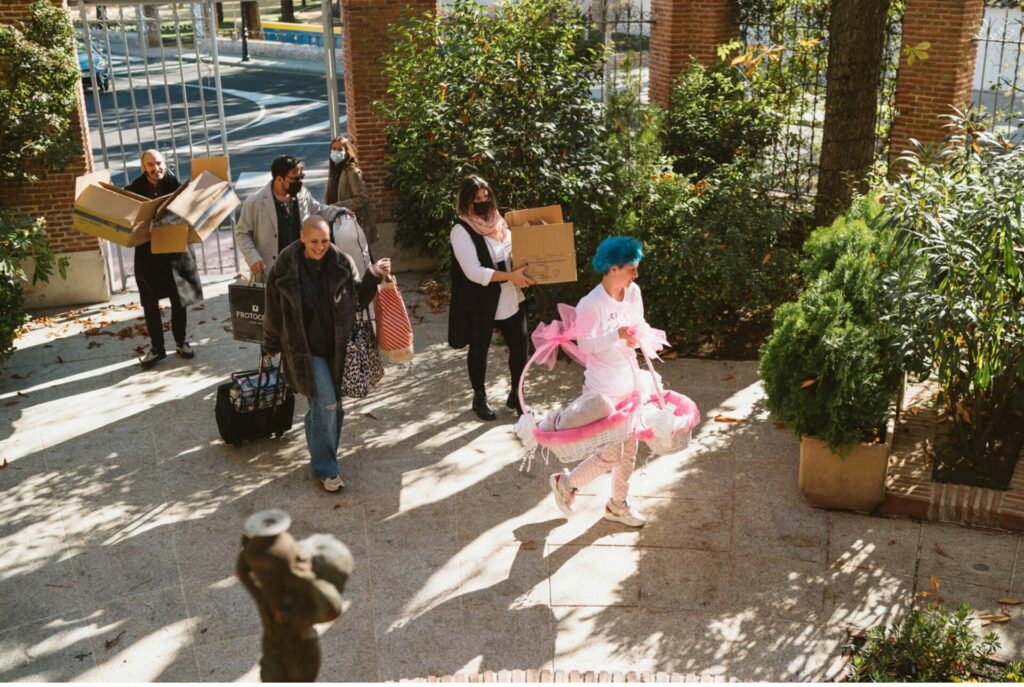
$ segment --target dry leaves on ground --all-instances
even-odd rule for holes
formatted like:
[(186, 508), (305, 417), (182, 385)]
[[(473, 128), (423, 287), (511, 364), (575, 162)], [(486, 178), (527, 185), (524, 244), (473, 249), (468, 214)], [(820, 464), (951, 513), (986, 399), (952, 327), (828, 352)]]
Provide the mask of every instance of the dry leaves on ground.
[(746, 421), (746, 418), (738, 418), (730, 416), (724, 415), (717, 415), (713, 418), (715, 422), (724, 423), (738, 423)]

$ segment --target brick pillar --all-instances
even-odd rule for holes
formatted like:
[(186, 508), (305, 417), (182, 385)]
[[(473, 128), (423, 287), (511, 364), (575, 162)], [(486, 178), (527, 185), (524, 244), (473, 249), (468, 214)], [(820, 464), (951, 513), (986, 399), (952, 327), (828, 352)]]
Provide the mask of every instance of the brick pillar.
[[(68, 258), (70, 262), (67, 280), (62, 280), (58, 274), (50, 278), (50, 282), (25, 287), (28, 307), (56, 306), (109, 300), (110, 290), (99, 239), (75, 230), (72, 225), (72, 218), (75, 189), (75, 177), (93, 171), (93, 161), (87, 128), (83, 123), (87, 120), (81, 81), (76, 86), (78, 97), (78, 111), (72, 117), (70, 135), (81, 141), (83, 154), (61, 169), (50, 169), (38, 174), (39, 180), (31, 184), (15, 185), (0, 184), (0, 203), (33, 217), (45, 216), (49, 243), (59, 255)], [(6, 0), (0, 7), (0, 23), (11, 24), (26, 18), (33, 0)], [(53, 0), (57, 4), (67, 9), (67, 0)]]
[(344, 39), (343, 46), (345, 92), (345, 111), (349, 136), (355, 147), (369, 195), (374, 208), (376, 222), (381, 237), (374, 249), (375, 255), (393, 257), (396, 270), (420, 269), (433, 266), (435, 261), (401, 251), (394, 247), (393, 191), (386, 187), (386, 144), (382, 120), (374, 110), (374, 102), (385, 97), (387, 86), (382, 59), (392, 46), (388, 27), (401, 18), (436, 11), (437, 0), (341, 0)]
[(649, 58), (650, 80), (650, 100), (663, 106), (667, 105), (671, 83), (683, 70), (693, 56), (705, 64), (711, 63), (716, 57), (716, 47), (739, 36), (734, 0), (652, 0), (651, 9), (655, 20), (651, 29)]
[(893, 123), (890, 149), (894, 158), (908, 148), (910, 137), (926, 143), (940, 141), (945, 133), (940, 115), (949, 114), (951, 105), (959, 108), (971, 100), (977, 48), (973, 40), (981, 24), (984, 12), (984, 0), (907, 0), (903, 23), (903, 46), (915, 46), (926, 41), (930, 43), (927, 59), (914, 61), (913, 65), (908, 65), (906, 55), (902, 50), (895, 97), (896, 116)]

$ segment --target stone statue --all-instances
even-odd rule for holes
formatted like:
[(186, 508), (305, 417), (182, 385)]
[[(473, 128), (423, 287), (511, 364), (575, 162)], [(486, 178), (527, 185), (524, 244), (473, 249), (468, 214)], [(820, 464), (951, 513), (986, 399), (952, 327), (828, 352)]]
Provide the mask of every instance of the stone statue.
[(342, 613), (341, 593), (353, 568), (353, 559), (347, 547), (331, 535), (315, 534), (297, 543), (288, 530), (292, 521), (287, 512), (269, 509), (252, 515), (245, 523), (241, 551), (236, 562), (236, 574), (253, 597), (259, 610), (263, 629), (261, 676), (263, 682), (312, 682), (317, 678), (321, 660), (318, 636), (313, 624), (334, 621)]

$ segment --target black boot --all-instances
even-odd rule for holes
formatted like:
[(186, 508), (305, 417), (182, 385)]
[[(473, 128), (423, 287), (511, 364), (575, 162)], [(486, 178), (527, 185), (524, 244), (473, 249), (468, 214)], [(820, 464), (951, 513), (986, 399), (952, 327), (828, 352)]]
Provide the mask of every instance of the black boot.
[(517, 416), (521, 416), (523, 413), (519, 400), (518, 394), (514, 389), (509, 395), (505, 405), (516, 412)]
[(486, 395), (482, 393), (474, 393), (474, 397), (472, 405), (472, 409), (480, 419), (487, 421), (492, 421), (496, 419), (496, 415), (487, 402)]

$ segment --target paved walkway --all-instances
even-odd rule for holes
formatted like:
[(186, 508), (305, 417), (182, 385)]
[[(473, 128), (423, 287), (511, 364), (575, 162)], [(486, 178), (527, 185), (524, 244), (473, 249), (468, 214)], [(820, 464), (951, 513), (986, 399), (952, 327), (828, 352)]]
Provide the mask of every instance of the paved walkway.
[[(797, 440), (768, 420), (754, 363), (676, 360), (660, 367), (670, 386), (692, 396), (706, 417), (687, 451), (650, 460), (633, 478), (634, 500), (651, 518), (638, 532), (598, 519), (609, 483), (602, 477), (578, 498), (578, 516), (564, 521), (549, 497), (544, 464), (522, 475), (508, 410), (494, 423), (479, 423), (470, 413), (463, 355), (444, 346), (446, 314), (430, 314), (414, 274), (402, 278), (414, 314), (417, 356), (410, 364), (391, 367), (373, 396), (347, 405), (342, 474), (348, 486), (341, 495), (326, 494), (310, 479), (300, 420), (306, 402), (299, 400), (294, 428), (285, 437), (232, 448), (219, 441), (213, 415), (215, 387), (231, 372), (256, 362), (256, 347), (233, 341), (226, 330), (226, 282), (208, 284), (205, 308), (189, 313), (196, 360), (170, 358), (152, 371), (140, 372), (131, 353), (144, 339), (82, 334), (90, 326), (112, 333), (140, 323), (141, 311), (127, 305), (56, 317), (21, 340), (0, 384), (0, 585), (0, 680), (236, 681), (258, 679), (259, 625), (255, 607), (232, 573), (245, 517), (270, 506), (290, 511), (296, 536), (332, 532), (348, 544), (357, 558), (343, 618), (323, 631), (323, 681), (373, 681), (504, 670), (661, 672), (735, 680), (800, 681), (835, 677), (846, 627), (869, 627), (904, 611), (935, 574), (947, 601), (995, 611), (1003, 594), (1024, 595), (1024, 566), (1018, 563), (1019, 537), (936, 524), (823, 511), (807, 507), (797, 491)], [(560, 363), (555, 372), (530, 372), (528, 400), (570, 398), (581, 378), (579, 369)], [(1010, 623), (998, 627), (1005, 655), (1024, 659), (1024, 619), (1016, 606)], [(494, 403), (504, 400), (508, 382), (495, 380), (489, 392)], [(500, 379), (504, 361), (494, 352), (490, 377)], [(718, 414), (744, 421), (714, 422)]]

